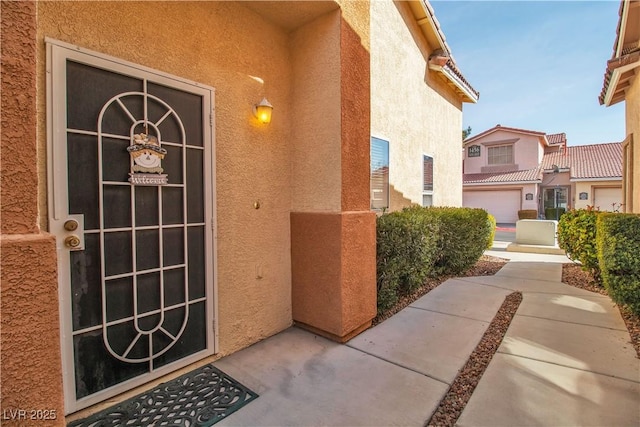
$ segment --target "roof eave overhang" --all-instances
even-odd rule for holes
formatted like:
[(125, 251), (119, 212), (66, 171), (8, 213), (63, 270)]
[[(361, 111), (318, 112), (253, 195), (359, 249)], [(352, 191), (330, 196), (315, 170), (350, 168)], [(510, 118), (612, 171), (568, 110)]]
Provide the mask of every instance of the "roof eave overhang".
[(473, 91), (471, 87), (459, 78), (459, 77), (448, 64), (442, 66), (432, 62), (429, 60), (428, 69), (441, 73), (453, 87), (461, 98), (463, 102), (472, 103), (477, 103), (479, 99), (479, 95)]
[(541, 180), (532, 180), (528, 181), (527, 180), (523, 181), (512, 181), (490, 182), (481, 182), (463, 183), (463, 187), (470, 186), (488, 186), (507, 185), (511, 185), (534, 184), (538, 184), (542, 182)]
[[(608, 66), (608, 70), (611, 74), (611, 76), (605, 90), (604, 96), (601, 100), (601, 104), (607, 106), (613, 105), (624, 100), (626, 90), (630, 85), (630, 80), (635, 76), (635, 69), (640, 68), (640, 51), (627, 55), (627, 57), (635, 57), (624, 60), (621, 58), (615, 58), (607, 62)], [(619, 65), (623, 63), (627, 63), (624, 65)], [(633, 73), (626, 74), (631, 71)]]
[(622, 0), (620, 3), (619, 18), (616, 39), (614, 43), (613, 56), (607, 63), (607, 68), (605, 72), (605, 80), (599, 98), (599, 104), (607, 106), (615, 105), (619, 102), (624, 101), (626, 93), (626, 89), (630, 86), (631, 80), (636, 74), (634, 69), (640, 66), (640, 51), (636, 50), (632, 52), (625, 52), (625, 46), (629, 43), (638, 43), (636, 23), (640, 12), (640, 1)]
[(462, 102), (473, 103), (477, 103), (479, 99), (479, 93), (467, 82), (458, 73), (454, 72), (455, 62), (450, 54), (450, 49), (440, 28), (433, 9), (427, 0), (421, 0), (417, 1), (408, 1), (409, 8), (413, 16), (425, 39), (433, 51), (440, 49), (444, 52), (449, 61), (443, 62), (444, 57), (439, 56), (429, 59), (427, 68), (440, 74), (454, 90)]
[(620, 177), (605, 177), (585, 178), (572, 178), (571, 177), (570, 182), (581, 182), (602, 181), (622, 181), (622, 176), (618, 176)]
[(615, 44), (614, 48), (615, 56), (619, 58), (622, 54), (623, 48), (625, 43), (625, 39), (627, 35), (627, 25), (629, 17), (630, 7), (630, 0), (621, 0), (619, 14), (619, 23), (617, 31), (617, 35)]

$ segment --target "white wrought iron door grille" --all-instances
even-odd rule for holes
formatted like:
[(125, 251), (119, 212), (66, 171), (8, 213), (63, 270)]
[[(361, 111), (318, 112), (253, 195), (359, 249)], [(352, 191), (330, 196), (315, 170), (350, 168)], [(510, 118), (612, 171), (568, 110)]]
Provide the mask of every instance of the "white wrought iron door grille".
[[(83, 185), (66, 187), (66, 182), (73, 179), (68, 157), (72, 155), (71, 146), (80, 147), (88, 140), (95, 140), (97, 148), (95, 205), (100, 217), (90, 221), (82, 232), (88, 249), (95, 248), (94, 252), (60, 250), (61, 316), (66, 332), (61, 333), (65, 376), (65, 412), (70, 413), (168, 373), (214, 352), (215, 338), (213, 328), (215, 285), (214, 202), (213, 123), (210, 119), (213, 99), (212, 89), (183, 82), (142, 67), (75, 47), (71, 49), (63, 43), (48, 41), (48, 135), (50, 171), (50, 223), (53, 230), (59, 230), (62, 220), (79, 213), (73, 211), (71, 200), (73, 190)], [(103, 104), (94, 129), (71, 126), (67, 117), (65, 91), (74, 81), (67, 82), (66, 68), (71, 62), (112, 73), (116, 72), (141, 82), (141, 90), (120, 91)], [(174, 158), (167, 184), (159, 186), (138, 186), (117, 177), (103, 167), (113, 162), (109, 154), (131, 144), (133, 135), (142, 131), (153, 134)], [(78, 375), (86, 374), (90, 369), (79, 364), (79, 345), (83, 337), (88, 339), (85, 348), (95, 348), (98, 338), (111, 358), (133, 367), (116, 381), (89, 392), (79, 389)], [(201, 128), (192, 144), (178, 111), (163, 99), (163, 88), (198, 99)], [(86, 285), (84, 276), (73, 286), (73, 279), (83, 275), (100, 277), (100, 301), (94, 298), (98, 318), (78, 309), (77, 287)], [(105, 128), (103, 121), (107, 112), (116, 110), (130, 122), (128, 132), (115, 132)], [(154, 215), (144, 211), (149, 205), (140, 202), (139, 194), (150, 195), (157, 209), (157, 221), (138, 220)], [(205, 341), (190, 341), (185, 350), (169, 351), (193, 335), (193, 326)], [(191, 269), (190, 254), (195, 248), (197, 265), (194, 288), (190, 286)], [(115, 299), (111, 287), (121, 288), (128, 283), (128, 297)], [(147, 242), (156, 240), (152, 255), (138, 256)], [(120, 260), (130, 257), (125, 267), (109, 268), (111, 258)], [(129, 100), (141, 98), (142, 114), (131, 109)], [(168, 137), (162, 133), (170, 121), (180, 130)], [(154, 281), (158, 287), (153, 299), (149, 299), (146, 292)], [(200, 178), (189, 177), (189, 164), (193, 167)], [(95, 255), (101, 267), (86, 261)], [(189, 192), (194, 179), (200, 179), (200, 183)], [(194, 204), (193, 190), (202, 199)], [(129, 171), (133, 161), (126, 152)], [(125, 197), (128, 205), (125, 209), (120, 203)], [(196, 306), (195, 318), (189, 317)], [(154, 107), (154, 117), (150, 116), (150, 108)], [(152, 83), (155, 93), (148, 92)], [(203, 264), (207, 259), (212, 260), (210, 265)], [(122, 334), (125, 327), (132, 331)], [(151, 72), (152, 80), (145, 78)]]

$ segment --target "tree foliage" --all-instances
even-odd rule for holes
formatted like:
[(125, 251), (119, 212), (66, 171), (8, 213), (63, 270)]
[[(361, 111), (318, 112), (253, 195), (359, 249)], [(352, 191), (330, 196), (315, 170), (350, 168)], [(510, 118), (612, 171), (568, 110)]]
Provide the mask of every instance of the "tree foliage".
[(463, 129), (462, 132), (462, 139), (463, 141), (471, 134), (472, 130), (473, 129), (469, 126), (468, 125), (467, 129)]

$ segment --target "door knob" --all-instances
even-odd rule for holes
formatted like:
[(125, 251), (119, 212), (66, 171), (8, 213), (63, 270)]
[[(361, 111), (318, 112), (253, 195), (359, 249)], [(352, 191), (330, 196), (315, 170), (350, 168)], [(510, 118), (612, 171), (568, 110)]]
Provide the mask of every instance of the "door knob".
[(75, 248), (79, 246), (81, 242), (79, 237), (75, 235), (71, 235), (67, 237), (66, 237), (64, 241), (65, 245), (70, 248)]
[(70, 220), (65, 221), (64, 226), (65, 230), (70, 231), (74, 231), (78, 228), (79, 224), (77, 220), (73, 219), (68, 219)]

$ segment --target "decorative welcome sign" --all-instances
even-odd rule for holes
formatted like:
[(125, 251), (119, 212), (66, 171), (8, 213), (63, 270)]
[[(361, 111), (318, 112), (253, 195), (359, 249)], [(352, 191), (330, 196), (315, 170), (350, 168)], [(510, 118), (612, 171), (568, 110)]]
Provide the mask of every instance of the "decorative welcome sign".
[(144, 133), (132, 135), (131, 145), (127, 149), (133, 161), (129, 181), (133, 185), (153, 186), (166, 185), (168, 181), (167, 175), (162, 173), (163, 169), (161, 163), (168, 151), (161, 147), (158, 139), (154, 136), (150, 136)]

